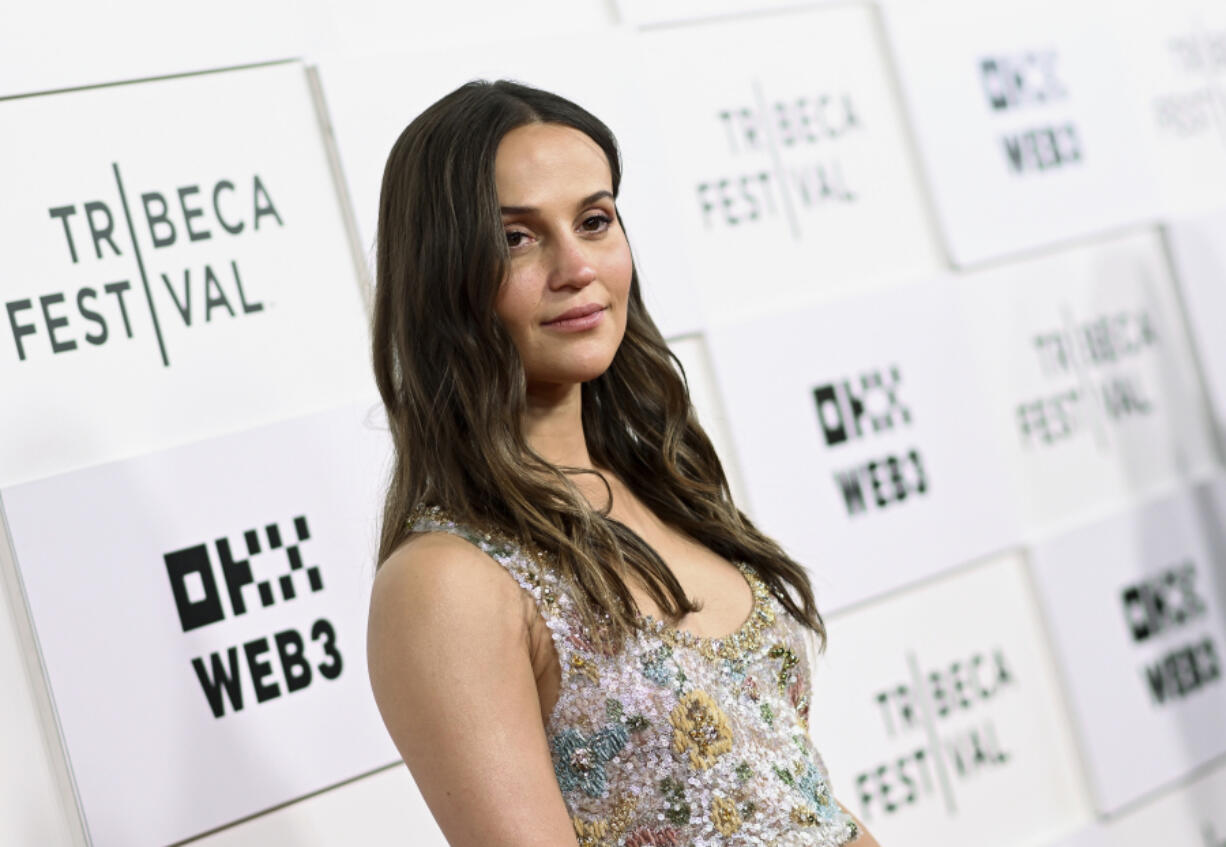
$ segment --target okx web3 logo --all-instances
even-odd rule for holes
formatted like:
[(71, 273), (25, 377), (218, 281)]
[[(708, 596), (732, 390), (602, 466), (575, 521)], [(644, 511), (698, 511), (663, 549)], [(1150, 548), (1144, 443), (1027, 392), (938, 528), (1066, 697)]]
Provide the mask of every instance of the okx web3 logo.
[[(902, 397), (902, 377), (898, 364), (882, 368), (873, 368), (856, 375), (822, 384), (813, 389), (817, 421), (825, 448), (838, 450), (868, 439), (886, 439), (896, 449), (898, 433), (906, 433), (913, 423), (913, 413)], [(834, 471), (834, 479), (849, 517), (865, 514), (926, 495), (929, 490), (929, 478), (919, 448), (908, 444), (901, 450), (895, 449)]]
[(287, 544), (280, 525), (275, 522), (241, 531), (242, 547), (232, 545), (229, 536), (168, 552), (163, 558), (182, 633), (214, 627), (223, 643), (215, 650), (190, 661), (208, 707), (217, 719), (252, 705), (251, 694), (256, 705), (308, 688), (316, 679), (335, 680), (342, 674), (343, 662), (333, 624), (321, 616), (302, 631), (291, 627), (235, 645), (224, 644), (224, 622), (292, 602), (325, 589), (320, 566), (306, 563), (302, 550), (311, 535), (305, 514), (292, 519), (293, 541)]

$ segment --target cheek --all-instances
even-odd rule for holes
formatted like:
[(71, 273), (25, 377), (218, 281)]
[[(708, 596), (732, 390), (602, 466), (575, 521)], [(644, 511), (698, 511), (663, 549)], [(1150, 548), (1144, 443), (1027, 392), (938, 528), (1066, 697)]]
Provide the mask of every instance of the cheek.
[(495, 300), (494, 311), (506, 329), (517, 342), (525, 332), (534, 315), (535, 303), (528, 295), (529, 293), (521, 274), (512, 273), (502, 282)]
[(621, 245), (610, 258), (609, 271), (610, 284), (616, 287), (617, 295), (624, 300), (628, 295), (630, 289), (633, 266), (631, 253), (628, 245), (623, 239)]

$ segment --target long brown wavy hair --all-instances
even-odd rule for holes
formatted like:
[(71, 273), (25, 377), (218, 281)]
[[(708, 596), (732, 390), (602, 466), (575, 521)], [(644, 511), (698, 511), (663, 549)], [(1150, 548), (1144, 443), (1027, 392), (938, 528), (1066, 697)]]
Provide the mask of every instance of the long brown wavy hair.
[[(640, 536), (586, 500), (566, 474), (592, 471), (552, 465), (529, 447), (520, 424), (526, 405), (526, 379), (517, 350), (495, 313), (494, 300), (510, 262), (493, 172), (499, 141), (512, 129), (531, 123), (561, 124), (584, 132), (606, 153), (616, 199), (622, 174), (618, 148), (610, 129), (583, 108), (557, 95), (509, 81), (473, 81), (440, 99), (409, 124), (391, 149), (383, 175), (378, 221), (372, 341), (374, 371), (395, 445), (395, 461), (385, 501), (379, 555), (381, 562), (409, 535), (409, 517), (424, 504), (439, 506), (456, 520), (501, 532), (547, 554), (549, 564), (574, 586), (580, 619), (594, 638), (614, 644), (639, 625), (639, 612), (624, 579), (633, 574), (672, 623), (698, 609), (659, 555)], [(582, 386), (582, 425), (593, 465), (614, 474), (662, 520), (729, 560), (749, 563), (792, 616), (813, 630), (824, 647), (825, 632), (806, 573), (734, 505), (721, 463), (693, 411), (684, 372), (644, 307), (637, 272), (632, 272), (624, 338), (608, 370)]]

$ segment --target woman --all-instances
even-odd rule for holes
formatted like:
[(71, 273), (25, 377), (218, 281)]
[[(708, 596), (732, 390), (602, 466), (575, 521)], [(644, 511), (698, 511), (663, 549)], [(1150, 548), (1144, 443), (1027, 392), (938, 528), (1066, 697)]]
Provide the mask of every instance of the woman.
[(644, 308), (629, 246), (616, 208), (621, 168), (614, 139), (605, 126), (577, 105), (546, 92), (502, 81), (470, 83), (441, 99), (410, 124), (389, 155), (382, 186), (373, 335), (374, 365), (398, 455), (387, 499), (369, 624), (368, 655), (373, 689), (384, 720), (440, 827), (453, 845), (876, 845), (830, 795), (824, 768), (807, 735), (808, 685), (805, 631), (825, 636), (804, 571), (734, 508), (720, 463), (694, 416), (680, 369)]

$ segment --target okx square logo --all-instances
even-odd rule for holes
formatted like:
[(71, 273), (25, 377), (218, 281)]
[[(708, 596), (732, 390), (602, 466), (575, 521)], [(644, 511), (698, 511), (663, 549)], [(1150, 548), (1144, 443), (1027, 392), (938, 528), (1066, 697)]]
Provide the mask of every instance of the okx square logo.
[[(902, 398), (902, 378), (899, 366), (891, 365), (884, 368), (869, 369), (857, 375), (823, 384), (813, 389), (816, 415), (825, 448), (836, 450), (870, 439), (888, 439), (895, 446), (899, 432), (904, 432), (913, 424), (913, 414)], [(875, 454), (868, 459), (834, 471), (833, 477), (849, 517), (885, 508), (928, 494), (930, 481), (919, 448), (908, 444), (904, 449)]]
[(1161, 655), (1148, 657), (1141, 669), (1141, 675), (1155, 708), (1188, 698), (1222, 681), (1222, 653), (1204, 620), (1209, 614), (1209, 606), (1202, 587), (1197, 584), (1200, 573), (1196, 563), (1189, 558), (1172, 565), (1153, 575), (1124, 587), (1121, 592), (1122, 608), (1128, 632), (1134, 645), (1162, 644)]
[[(182, 633), (220, 624), (229, 619), (253, 614), (325, 590), (320, 566), (306, 563), (302, 549), (311, 536), (305, 514), (292, 519), (293, 541), (289, 543), (277, 522), (241, 531), (241, 547), (225, 537), (168, 552), (163, 558)], [(191, 659), (191, 664), (207, 705), (216, 719), (241, 710), (252, 704), (245, 691), (252, 692), (256, 705), (305, 689), (318, 679), (338, 680), (344, 666), (334, 627), (326, 618), (317, 618), (305, 633), (291, 627)]]
[(1069, 101), (1069, 90), (1061, 71), (1062, 57), (1057, 50), (1041, 49), (1012, 54), (984, 56), (979, 61), (980, 83), (992, 114), (1012, 116), (1021, 113), (1032, 120), (1019, 131), (1015, 128), (1001, 135), (1000, 142), (1009, 174), (1020, 177), (1081, 165), (1084, 159), (1082, 136), (1075, 122), (1062, 119), (1051, 111)]

